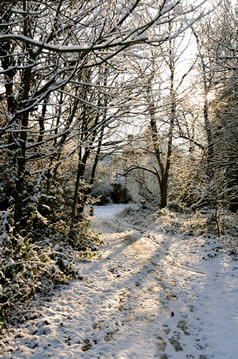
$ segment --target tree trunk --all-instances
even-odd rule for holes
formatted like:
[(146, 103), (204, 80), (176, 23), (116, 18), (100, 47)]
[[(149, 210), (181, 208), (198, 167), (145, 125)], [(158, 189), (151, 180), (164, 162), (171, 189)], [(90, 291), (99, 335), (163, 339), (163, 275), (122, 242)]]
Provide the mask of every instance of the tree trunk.
[[(23, 220), (23, 199), (24, 187), (26, 164), (26, 145), (28, 133), (29, 117), (29, 113), (26, 109), (21, 116), (21, 128), (18, 136), (18, 143), (19, 143), (17, 151), (17, 175), (15, 197), (14, 223), (15, 229), (14, 228), (15, 233), (19, 233), (22, 228)], [(22, 85), (23, 86), (22, 91), (20, 95), (20, 99), (19, 103), (22, 103), (24, 107), (27, 100), (28, 100), (31, 82), (32, 72), (31, 68), (26, 68), (23, 74)], [(24, 35), (27, 36), (29, 28), (28, 20), (27, 16), (24, 20)], [(23, 10), (27, 13), (27, 4), (26, 0), (23, 0)], [(34, 56), (32, 53), (32, 61)]]
[(77, 209), (78, 205), (79, 196), (80, 180), (83, 178), (85, 170), (87, 160), (90, 154), (90, 151), (86, 149), (83, 158), (81, 156), (81, 147), (79, 151), (78, 165), (76, 181), (75, 186), (73, 201), (71, 216), (70, 223), (71, 221), (71, 226), (72, 228), (75, 223), (75, 219), (77, 212), (80, 217), (82, 217), (82, 215), (84, 208), (84, 204), (79, 206)]
[(160, 189), (160, 207), (161, 209), (167, 207), (167, 203), (168, 187), (168, 177), (164, 177), (161, 184)]
[[(22, 122), (21, 131), (19, 135), (19, 140), (20, 144), (17, 151), (18, 152), (17, 161), (17, 177), (15, 191), (15, 208), (14, 215), (15, 233), (18, 233), (22, 228), (23, 205), (24, 179), (25, 181), (26, 158), (26, 148), (27, 134), (29, 114), (28, 112), (25, 112), (22, 117)], [(26, 85), (30, 80), (30, 72), (26, 76)]]
[(214, 152), (214, 145), (213, 138), (210, 121), (209, 120), (209, 112), (208, 114), (209, 108), (208, 100), (207, 98), (208, 94), (208, 90), (206, 86), (206, 84), (204, 84), (204, 104), (203, 109), (204, 123), (207, 136), (207, 174), (210, 181), (214, 176), (213, 166)]

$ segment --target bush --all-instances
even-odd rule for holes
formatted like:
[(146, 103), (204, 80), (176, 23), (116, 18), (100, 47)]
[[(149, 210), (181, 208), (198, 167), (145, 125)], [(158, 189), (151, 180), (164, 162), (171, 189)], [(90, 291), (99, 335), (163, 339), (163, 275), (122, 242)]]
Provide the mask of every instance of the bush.
[(38, 240), (32, 238), (31, 234), (26, 235), (26, 231), (22, 231), (21, 235), (14, 235), (12, 227), (8, 226), (8, 230), (3, 233), (0, 238), (0, 244), (2, 251), (0, 258), (0, 327), (2, 328), (8, 323), (12, 323), (24, 319), (24, 315), (30, 300), (38, 294), (48, 294), (55, 284), (67, 279), (78, 278), (82, 278), (77, 264), (79, 257), (90, 253), (97, 250), (99, 242), (96, 236), (94, 236), (85, 223), (71, 231), (65, 232), (65, 228), (59, 222), (57, 226), (48, 225), (47, 234), (44, 228), (44, 235), (39, 236)]
[(72, 192), (63, 190), (63, 183), (56, 182), (47, 195), (44, 187), (47, 180), (44, 171), (36, 179), (30, 178), (25, 200), (24, 213), (24, 229), (18, 233), (14, 233), (13, 207), (9, 206), (0, 212), (0, 246), (2, 250), (0, 256), (0, 330), (10, 324), (23, 319), (30, 301), (38, 295), (48, 294), (56, 283), (62, 282), (66, 279), (81, 278), (77, 260), (82, 256), (92, 256), (98, 248), (99, 242), (97, 236), (90, 230), (89, 221), (85, 218), (72, 227), (69, 222), (71, 207), (71, 198)]
[(82, 256), (92, 257), (100, 244), (96, 235), (91, 231), (87, 217), (81, 214), (82, 203), (86, 199), (90, 205), (90, 196), (85, 196), (89, 186), (82, 180), (80, 184), (77, 216), (75, 216), (75, 223), (73, 227), (70, 220), (72, 211), (73, 197), (75, 185), (75, 175), (70, 167), (74, 167), (71, 161), (65, 161), (56, 173), (52, 161), (50, 169), (48, 160), (29, 161), (22, 175), (23, 182), (21, 227), (15, 228), (14, 208), (15, 202), (17, 174), (16, 158), (8, 153), (1, 153), (0, 160), (0, 285), (0, 330), (20, 320), (24, 320), (27, 309), (32, 299), (42, 295), (50, 293), (55, 284), (73, 278), (81, 278), (78, 262)]

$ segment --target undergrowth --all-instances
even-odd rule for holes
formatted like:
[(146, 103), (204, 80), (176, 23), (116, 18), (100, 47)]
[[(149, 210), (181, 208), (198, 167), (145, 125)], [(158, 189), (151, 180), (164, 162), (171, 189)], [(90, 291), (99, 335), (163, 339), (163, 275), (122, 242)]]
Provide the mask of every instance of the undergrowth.
[(99, 244), (98, 238), (88, 227), (87, 223), (82, 223), (73, 229), (76, 231), (61, 232), (54, 226), (49, 226), (37, 240), (31, 233), (27, 234), (24, 230), (21, 234), (14, 235), (11, 227), (0, 236), (0, 246), (2, 250), (0, 257), (0, 331), (9, 325), (23, 320), (28, 306), (32, 299), (38, 294), (48, 294), (53, 288), (55, 284), (67, 279), (82, 279), (78, 263), (82, 256), (92, 257), (97, 249)]
[[(94, 256), (100, 243), (97, 235), (91, 230), (89, 219), (84, 215), (76, 220), (76, 224), (72, 226), (69, 219), (71, 211), (71, 199), (72, 191), (68, 193), (62, 189), (64, 185), (58, 181), (47, 195), (44, 187), (47, 179), (43, 172), (36, 178), (35, 182), (31, 179), (24, 200), (24, 225), (21, 231), (15, 234), (14, 221), (14, 208), (11, 204), (11, 197), (5, 209), (0, 211), (0, 310), (0, 334), (4, 332), (8, 327), (24, 320), (28, 307), (32, 300), (40, 295), (49, 294), (55, 285), (65, 280), (76, 279), (82, 279), (80, 272), (79, 260), (84, 256), (90, 258)], [(10, 182), (5, 181), (5, 194)]]
[(238, 259), (238, 250), (237, 252), (238, 237), (237, 218), (238, 214), (224, 209), (221, 216), (216, 210), (205, 207), (194, 212), (189, 210), (177, 211), (173, 211), (166, 208), (158, 210), (154, 213), (155, 220), (158, 227), (165, 232), (172, 234), (177, 234), (185, 237), (190, 236), (192, 241), (193, 236), (201, 236), (209, 241), (212, 238), (220, 244), (222, 251), (227, 253), (228, 255), (232, 255), (234, 259)]
[(215, 222), (211, 215), (205, 215), (198, 211), (193, 212), (191, 211), (186, 212), (186, 211), (181, 212), (181, 211), (178, 212), (167, 209), (169, 208), (165, 208), (155, 212), (154, 214), (156, 221), (159, 225), (162, 230), (166, 232), (175, 233), (182, 233), (185, 235), (192, 235), (196, 234), (200, 235), (209, 232), (216, 232)]

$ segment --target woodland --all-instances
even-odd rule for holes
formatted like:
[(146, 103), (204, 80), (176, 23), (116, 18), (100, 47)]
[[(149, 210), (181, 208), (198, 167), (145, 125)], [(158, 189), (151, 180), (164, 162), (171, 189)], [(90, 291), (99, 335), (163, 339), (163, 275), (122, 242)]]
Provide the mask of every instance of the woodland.
[(0, 0), (0, 249), (0, 330), (5, 328), (24, 318), (24, 314), (32, 299), (42, 295), (64, 280), (80, 277), (76, 264), (78, 257), (92, 257), (100, 245), (97, 234), (90, 228), (90, 218), (85, 209), (90, 212), (94, 203), (126, 203), (131, 201), (154, 211), (169, 209), (177, 213), (187, 211), (194, 213), (205, 209), (214, 233), (218, 236), (224, 235), (227, 229), (224, 217), (226, 213), (236, 213), (238, 206), (238, 47), (237, 28), (238, 4), (228, 0), (96, 0), (92, 1), (78, 0), (20, 0)]

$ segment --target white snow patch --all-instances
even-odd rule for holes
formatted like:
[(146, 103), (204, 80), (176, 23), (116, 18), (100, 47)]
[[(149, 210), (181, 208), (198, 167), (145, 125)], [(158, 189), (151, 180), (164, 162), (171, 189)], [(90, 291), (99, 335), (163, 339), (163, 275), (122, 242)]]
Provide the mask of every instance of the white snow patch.
[(94, 205), (93, 208), (94, 216), (99, 217), (105, 218), (112, 217), (118, 214), (126, 208), (128, 208), (132, 206), (131, 204), (116, 204), (110, 203), (112, 204), (102, 205)]

